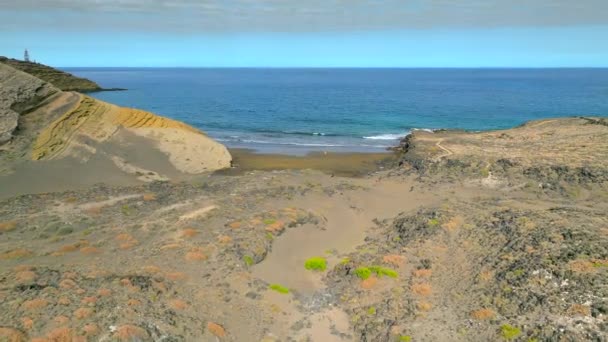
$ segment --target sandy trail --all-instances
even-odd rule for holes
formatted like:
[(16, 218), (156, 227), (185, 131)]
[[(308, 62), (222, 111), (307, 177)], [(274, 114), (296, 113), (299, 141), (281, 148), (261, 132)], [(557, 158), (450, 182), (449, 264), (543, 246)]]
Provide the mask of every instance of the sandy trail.
[[(336, 307), (322, 307), (316, 303), (316, 299), (324, 294), (323, 272), (306, 271), (303, 265), (308, 258), (318, 256), (326, 258), (330, 269), (340, 262), (344, 254), (354, 251), (356, 247), (364, 244), (364, 238), (375, 225), (374, 221), (392, 217), (403, 211), (413, 211), (422, 206), (431, 204), (436, 201), (432, 193), (417, 192), (415, 196), (402, 196), (412, 189), (413, 181), (398, 182), (387, 180), (353, 179), (349, 180), (362, 188), (328, 196), (321, 194), (309, 195), (294, 201), (289, 205), (306, 210), (325, 219), (318, 225), (307, 224), (297, 228), (289, 229), (275, 240), (271, 251), (263, 262), (253, 267), (252, 276), (272, 284), (280, 284), (295, 292), (298, 300), (306, 302), (308, 306), (312, 306), (312, 312), (308, 314), (309, 327), (299, 332), (302, 338), (307, 335), (314, 341), (348, 341), (351, 335), (347, 314)], [(284, 308), (289, 314), (287, 319), (289, 327), (305, 316), (297, 308), (293, 300), (286, 301), (284, 296), (274, 294), (265, 298), (270, 304)]]

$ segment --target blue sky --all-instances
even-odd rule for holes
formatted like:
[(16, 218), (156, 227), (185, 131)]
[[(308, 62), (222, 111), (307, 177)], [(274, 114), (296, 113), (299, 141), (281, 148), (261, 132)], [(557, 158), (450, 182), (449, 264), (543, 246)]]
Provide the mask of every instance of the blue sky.
[(19, 2), (0, 0), (0, 55), (21, 58), (26, 47), (36, 61), (55, 66), (100, 66), (181, 67), (196, 66), (219, 67), (591, 67), (608, 67), (608, 1), (580, 0), (576, 2), (557, 0), (463, 0), (459, 1), (437, 0), (416, 1), (378, 0), (310, 0), (305, 4), (291, 0), (171, 0), (108, 0), (104, 1), (84, 0), (23, 0)]

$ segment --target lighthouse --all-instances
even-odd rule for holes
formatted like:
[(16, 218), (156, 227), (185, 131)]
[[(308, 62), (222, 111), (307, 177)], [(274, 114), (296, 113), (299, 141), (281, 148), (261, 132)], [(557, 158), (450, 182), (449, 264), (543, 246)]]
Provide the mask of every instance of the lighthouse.
[(30, 62), (30, 58), (29, 53), (27, 49), (25, 49), (24, 56), (24, 61), (26, 62)]

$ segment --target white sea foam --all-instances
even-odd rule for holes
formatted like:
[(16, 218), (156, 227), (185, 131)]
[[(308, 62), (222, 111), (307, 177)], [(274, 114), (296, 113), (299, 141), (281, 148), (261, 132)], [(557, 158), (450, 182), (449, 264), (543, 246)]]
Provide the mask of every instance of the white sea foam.
[(405, 133), (389, 134), (383, 134), (371, 136), (367, 136), (363, 137), (364, 139), (375, 140), (397, 140), (402, 138), (406, 136), (410, 132), (403, 132)]

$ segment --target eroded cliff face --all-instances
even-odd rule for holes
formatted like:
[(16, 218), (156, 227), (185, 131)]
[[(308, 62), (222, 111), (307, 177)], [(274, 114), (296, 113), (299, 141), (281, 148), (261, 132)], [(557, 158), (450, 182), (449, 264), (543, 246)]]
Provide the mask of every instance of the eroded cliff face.
[(0, 63), (0, 145), (11, 140), (13, 133), (18, 126), (20, 114), (24, 114), (41, 104), (46, 100), (60, 91), (52, 85), (39, 79), (30, 76), (20, 71)]
[[(75, 159), (82, 164), (94, 158), (102, 157), (119, 169), (145, 181), (169, 179), (165, 171), (169, 167), (185, 174), (195, 174), (230, 167), (231, 157), (227, 149), (198, 130), (183, 123), (140, 110), (120, 107), (77, 93), (60, 91), (57, 87), (26, 73), (0, 63), (0, 145), (0, 174), (8, 171), (8, 164), (16, 164), (28, 161), (59, 160), (66, 158)], [(132, 159), (139, 159), (139, 164)], [(166, 159), (163, 163), (158, 159)]]

